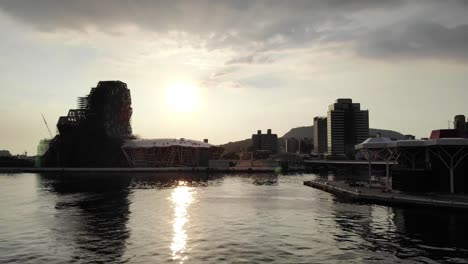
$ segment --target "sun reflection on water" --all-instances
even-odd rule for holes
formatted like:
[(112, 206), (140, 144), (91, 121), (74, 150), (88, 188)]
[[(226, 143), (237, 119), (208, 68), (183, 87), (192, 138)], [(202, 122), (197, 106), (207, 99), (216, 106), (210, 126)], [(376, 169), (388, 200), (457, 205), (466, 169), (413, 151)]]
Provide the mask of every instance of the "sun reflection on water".
[(180, 260), (181, 264), (187, 257), (182, 255), (185, 251), (188, 236), (185, 229), (185, 225), (188, 220), (187, 210), (188, 206), (192, 203), (193, 199), (193, 188), (187, 186), (187, 183), (183, 181), (179, 181), (177, 187), (173, 191), (171, 196), (171, 200), (174, 206), (173, 235), (171, 246), (172, 256), (174, 260)]

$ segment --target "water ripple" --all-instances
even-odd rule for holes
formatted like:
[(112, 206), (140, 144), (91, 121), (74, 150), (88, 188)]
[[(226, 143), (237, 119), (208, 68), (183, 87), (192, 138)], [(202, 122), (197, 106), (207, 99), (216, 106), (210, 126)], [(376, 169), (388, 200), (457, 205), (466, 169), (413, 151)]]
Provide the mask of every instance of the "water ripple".
[(468, 255), (467, 227), (468, 216), (464, 213), (357, 204), (336, 199), (330, 194), (303, 186), (302, 181), (314, 177), (313, 175), (208, 175), (204, 174), (186, 175), (115, 175), (52, 175), (18, 174), (0, 176), (0, 263), (203, 263), (458, 263), (467, 263)]

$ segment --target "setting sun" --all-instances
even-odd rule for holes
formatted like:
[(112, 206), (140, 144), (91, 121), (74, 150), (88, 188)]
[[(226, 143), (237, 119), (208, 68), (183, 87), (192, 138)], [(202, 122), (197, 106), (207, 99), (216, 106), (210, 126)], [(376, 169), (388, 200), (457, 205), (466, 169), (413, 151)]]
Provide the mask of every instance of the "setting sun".
[(177, 82), (168, 86), (166, 93), (166, 103), (170, 109), (176, 112), (192, 112), (196, 110), (198, 106), (199, 102), (199, 95), (196, 86), (190, 83), (186, 82)]

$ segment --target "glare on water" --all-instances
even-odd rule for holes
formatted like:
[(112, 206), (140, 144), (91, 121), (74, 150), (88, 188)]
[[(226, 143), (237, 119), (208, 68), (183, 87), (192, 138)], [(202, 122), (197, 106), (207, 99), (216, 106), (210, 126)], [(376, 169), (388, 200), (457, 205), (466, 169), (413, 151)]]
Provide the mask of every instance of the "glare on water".
[(179, 181), (178, 186), (174, 188), (171, 196), (171, 200), (173, 204), (174, 208), (173, 231), (173, 237), (171, 245), (172, 256), (174, 260), (180, 260), (180, 264), (186, 259), (182, 255), (185, 251), (186, 246), (188, 237), (185, 228), (185, 224), (187, 223), (188, 219), (187, 209), (193, 200), (193, 187), (188, 187), (185, 181)]

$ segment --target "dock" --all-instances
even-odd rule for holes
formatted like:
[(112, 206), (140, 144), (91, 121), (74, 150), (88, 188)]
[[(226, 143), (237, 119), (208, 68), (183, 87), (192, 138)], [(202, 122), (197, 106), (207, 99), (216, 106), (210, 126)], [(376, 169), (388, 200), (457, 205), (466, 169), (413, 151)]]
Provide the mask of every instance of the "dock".
[(383, 191), (384, 188), (379, 186), (373, 186), (370, 189), (368, 185), (359, 187), (352, 187), (347, 183), (343, 181), (310, 180), (312, 181), (304, 181), (304, 185), (331, 193), (338, 197), (346, 198), (352, 201), (370, 203), (389, 205), (401, 205), (427, 207), (432, 207), (454, 209), (468, 209), (468, 195), (437, 194), (414, 194), (404, 193), (396, 191), (388, 192)]

